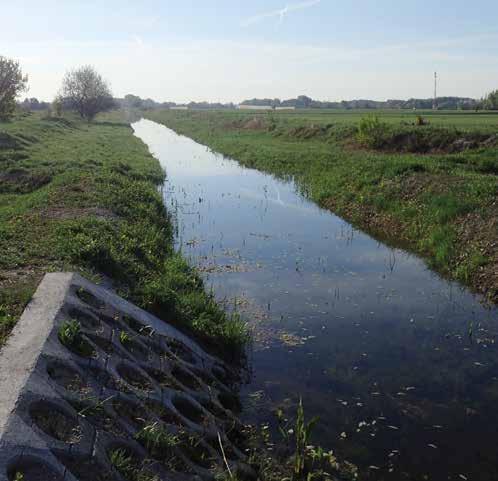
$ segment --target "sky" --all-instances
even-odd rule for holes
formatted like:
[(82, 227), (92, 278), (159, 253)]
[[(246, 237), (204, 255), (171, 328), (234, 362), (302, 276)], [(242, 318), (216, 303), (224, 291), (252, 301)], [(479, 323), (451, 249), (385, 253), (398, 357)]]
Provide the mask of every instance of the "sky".
[(116, 97), (130, 93), (159, 101), (206, 101), (237, 102), (250, 98), (292, 98), (302, 94), (322, 100), (427, 98), (433, 96), (433, 71), (439, 72), (439, 96), (461, 96), (479, 98), (498, 87), (498, 2), (494, 0), (410, 0), (218, 0), (140, 0), (132, 2), (127, 0), (0, 0), (0, 55), (18, 59), (30, 79), (28, 96), (46, 100), (52, 100), (59, 89), (65, 71), (91, 63), (109, 82)]

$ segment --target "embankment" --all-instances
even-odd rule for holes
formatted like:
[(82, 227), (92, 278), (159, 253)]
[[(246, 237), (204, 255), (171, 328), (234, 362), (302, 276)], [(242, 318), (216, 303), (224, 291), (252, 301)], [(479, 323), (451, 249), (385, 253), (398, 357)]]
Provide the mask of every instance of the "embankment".
[(0, 268), (0, 346), (6, 338), (45, 272), (62, 270), (79, 272), (90, 279), (109, 283), (124, 297), (195, 336), (207, 346), (229, 355), (238, 355), (247, 339), (245, 328), (238, 318), (225, 315), (210, 296), (205, 293), (201, 279), (173, 249), (172, 223), (157, 187), (164, 181), (164, 172), (143, 143), (135, 137), (129, 124), (121, 121), (116, 114), (110, 121), (86, 123), (73, 118), (45, 118), (38, 114), (25, 114), (8, 123), (0, 124)]

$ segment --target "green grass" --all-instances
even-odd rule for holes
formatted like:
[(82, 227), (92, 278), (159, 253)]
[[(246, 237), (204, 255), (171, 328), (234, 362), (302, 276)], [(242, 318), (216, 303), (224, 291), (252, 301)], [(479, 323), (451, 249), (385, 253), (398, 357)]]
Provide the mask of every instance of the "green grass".
[(48, 119), (34, 114), (20, 116), (8, 123), (0, 123), (0, 270), (0, 344), (4, 341), (46, 271), (77, 271), (96, 281), (105, 276), (111, 279), (120, 294), (186, 331), (194, 334), (208, 346), (237, 356), (247, 340), (247, 333), (241, 320), (226, 316), (204, 289), (200, 277), (173, 248), (173, 225), (157, 188), (164, 180), (164, 174), (157, 160), (152, 157), (143, 143), (133, 135), (132, 129), (115, 114), (106, 121), (88, 123), (73, 119)]
[[(444, 274), (457, 278), (494, 299), (498, 299), (498, 286), (492, 272), (498, 263), (496, 240), (497, 235), (490, 226), (496, 225), (498, 184), (498, 144), (482, 145), (484, 141), (498, 133), (498, 112), (375, 111), (377, 120), (366, 111), (298, 111), (269, 113), (240, 111), (164, 111), (147, 112), (146, 116), (237, 160), (244, 165), (262, 170), (282, 178), (295, 178), (302, 192), (321, 206), (331, 209), (354, 224), (386, 242), (407, 248), (424, 256), (432, 266)], [(460, 139), (477, 143), (478, 147), (455, 152), (454, 143)], [(483, 258), (478, 262), (468, 262), (467, 253), (477, 249)]]

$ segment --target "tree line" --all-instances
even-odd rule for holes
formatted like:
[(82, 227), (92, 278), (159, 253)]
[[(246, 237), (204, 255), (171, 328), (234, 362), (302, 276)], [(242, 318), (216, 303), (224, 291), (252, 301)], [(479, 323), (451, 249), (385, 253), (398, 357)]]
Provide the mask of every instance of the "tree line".
[[(434, 99), (430, 98), (424, 99), (418, 99), (414, 98), (406, 100), (400, 100), (392, 99), (384, 101), (379, 101), (364, 99), (360, 99), (336, 102), (315, 100), (305, 95), (301, 95), (296, 98), (284, 100), (277, 98), (255, 98), (243, 101), (241, 105), (267, 106), (275, 108), (280, 107), (293, 107), (297, 109), (343, 109), (347, 110), (362, 109), (417, 109), (424, 110), (433, 108)], [(438, 110), (468, 110), (491, 109), (498, 109), (498, 91), (490, 94), (483, 99), (475, 99), (463, 97), (437, 97)]]

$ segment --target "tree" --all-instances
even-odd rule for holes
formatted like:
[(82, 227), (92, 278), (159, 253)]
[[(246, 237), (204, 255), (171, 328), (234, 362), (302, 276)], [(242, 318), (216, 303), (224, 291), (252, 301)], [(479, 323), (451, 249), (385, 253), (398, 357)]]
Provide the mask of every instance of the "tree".
[(109, 85), (95, 69), (91, 66), (83, 66), (81, 68), (68, 72), (64, 78), (60, 96), (67, 100), (67, 103), (80, 114), (80, 116), (90, 122), (99, 112), (103, 112), (111, 109), (114, 105), (112, 94)]
[(0, 120), (7, 120), (14, 114), (16, 106), (16, 99), (19, 95), (21, 93), (27, 90), (28, 77), (22, 73), (19, 63), (15, 60), (0, 56)]
[(486, 97), (483, 102), (483, 107), (488, 110), (498, 110), (498, 90), (494, 90), (496, 91), (489, 93)]
[(63, 99), (59, 96), (57, 96), (53, 101), (51, 107), (52, 113), (53, 113), (55, 117), (62, 117), (63, 111)]

